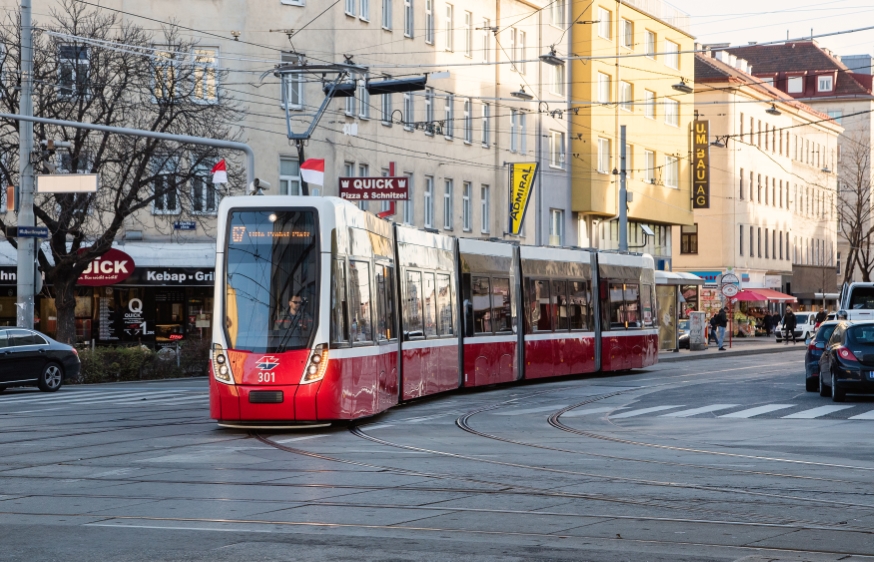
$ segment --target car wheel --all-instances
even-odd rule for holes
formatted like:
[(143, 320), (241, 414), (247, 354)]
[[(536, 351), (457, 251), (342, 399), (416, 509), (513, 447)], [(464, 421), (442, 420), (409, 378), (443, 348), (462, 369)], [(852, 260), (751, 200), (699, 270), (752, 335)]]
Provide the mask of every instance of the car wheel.
[(829, 387), (824, 384), (824, 378), (821, 372), (818, 383), (819, 387), (819, 393), (821, 397), (827, 397), (831, 395)]
[(63, 381), (63, 373), (61, 367), (55, 363), (49, 363), (44, 368), (38, 379), (38, 386), (41, 391), (46, 392), (55, 392), (61, 388)]
[(810, 392), (814, 392), (818, 390), (818, 381), (819, 377), (818, 376), (816, 381), (812, 377), (810, 378), (806, 378), (806, 391)]
[(834, 373), (832, 375), (831, 394), (833, 402), (844, 402), (846, 397), (846, 393), (843, 389), (839, 389), (837, 383)]

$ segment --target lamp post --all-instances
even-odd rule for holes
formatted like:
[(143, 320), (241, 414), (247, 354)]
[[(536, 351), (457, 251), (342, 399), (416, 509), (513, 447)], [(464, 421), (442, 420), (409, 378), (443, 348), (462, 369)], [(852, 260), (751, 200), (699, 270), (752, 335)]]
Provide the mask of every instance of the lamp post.
[[(35, 250), (36, 238), (28, 237), (17, 237), (17, 281), (16, 326), (32, 329), (34, 325), (34, 300)], [(18, 226), (35, 227), (35, 219), (33, 211), (34, 187), (34, 177), (31, 157), (33, 150), (33, 123), (22, 119), (19, 123), (19, 210), (17, 220)], [(21, 95), (19, 103), (19, 114), (26, 116), (33, 116), (32, 88), (33, 84), (33, 48), (30, 0), (22, 0), (20, 5), (21, 35), (20, 65), (21, 69)]]

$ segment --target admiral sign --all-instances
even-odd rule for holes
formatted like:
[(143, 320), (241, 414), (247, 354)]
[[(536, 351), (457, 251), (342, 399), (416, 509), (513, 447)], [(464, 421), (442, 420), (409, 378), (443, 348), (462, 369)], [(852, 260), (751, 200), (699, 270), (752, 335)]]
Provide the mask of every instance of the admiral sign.
[(706, 209), (710, 207), (709, 158), (709, 121), (703, 121), (695, 120), (693, 126), (693, 209)]
[(339, 182), (339, 193), (341, 198), (351, 201), (408, 201), (409, 180), (405, 177), (378, 177), (374, 178), (356, 177), (340, 177)]

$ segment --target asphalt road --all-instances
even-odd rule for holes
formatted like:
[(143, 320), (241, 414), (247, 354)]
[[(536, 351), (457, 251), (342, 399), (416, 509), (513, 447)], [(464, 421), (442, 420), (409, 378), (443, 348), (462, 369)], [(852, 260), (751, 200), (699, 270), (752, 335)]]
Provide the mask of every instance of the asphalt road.
[(255, 434), (218, 428), (208, 417), (206, 380), (68, 387), (53, 396), (22, 389), (0, 394), (0, 558), (4, 561), (274, 561), (285, 560), (350, 561), (689, 561), (874, 560), (874, 397), (853, 397), (839, 405), (804, 390), (800, 351), (748, 357), (726, 357), (663, 365), (630, 374), (577, 378), (446, 395), (399, 407), (362, 425), (311, 431)]

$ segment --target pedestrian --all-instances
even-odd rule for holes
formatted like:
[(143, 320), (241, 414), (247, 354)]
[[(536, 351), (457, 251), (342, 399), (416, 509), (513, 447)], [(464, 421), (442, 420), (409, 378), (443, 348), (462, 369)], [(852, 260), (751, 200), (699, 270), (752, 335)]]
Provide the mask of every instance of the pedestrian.
[(717, 338), (718, 350), (725, 351), (724, 344), (725, 333), (728, 324), (727, 313), (727, 308), (722, 308), (718, 314), (714, 317), (717, 329)]
[(815, 318), (815, 322), (816, 326), (818, 326), (827, 319), (827, 314), (824, 307), (821, 307)]
[(767, 310), (763, 319), (763, 326), (766, 332), (766, 336), (771, 336), (773, 316)]
[(784, 341), (784, 345), (788, 345), (788, 340), (791, 335), (793, 344), (797, 343), (795, 335), (795, 330), (797, 323), (796, 317), (793, 312), (791, 307), (787, 307), (786, 312), (783, 318)]
[(718, 314), (714, 313), (709, 322), (708, 341), (708, 346), (711, 341), (718, 342), (716, 335), (717, 329), (716, 318)]

